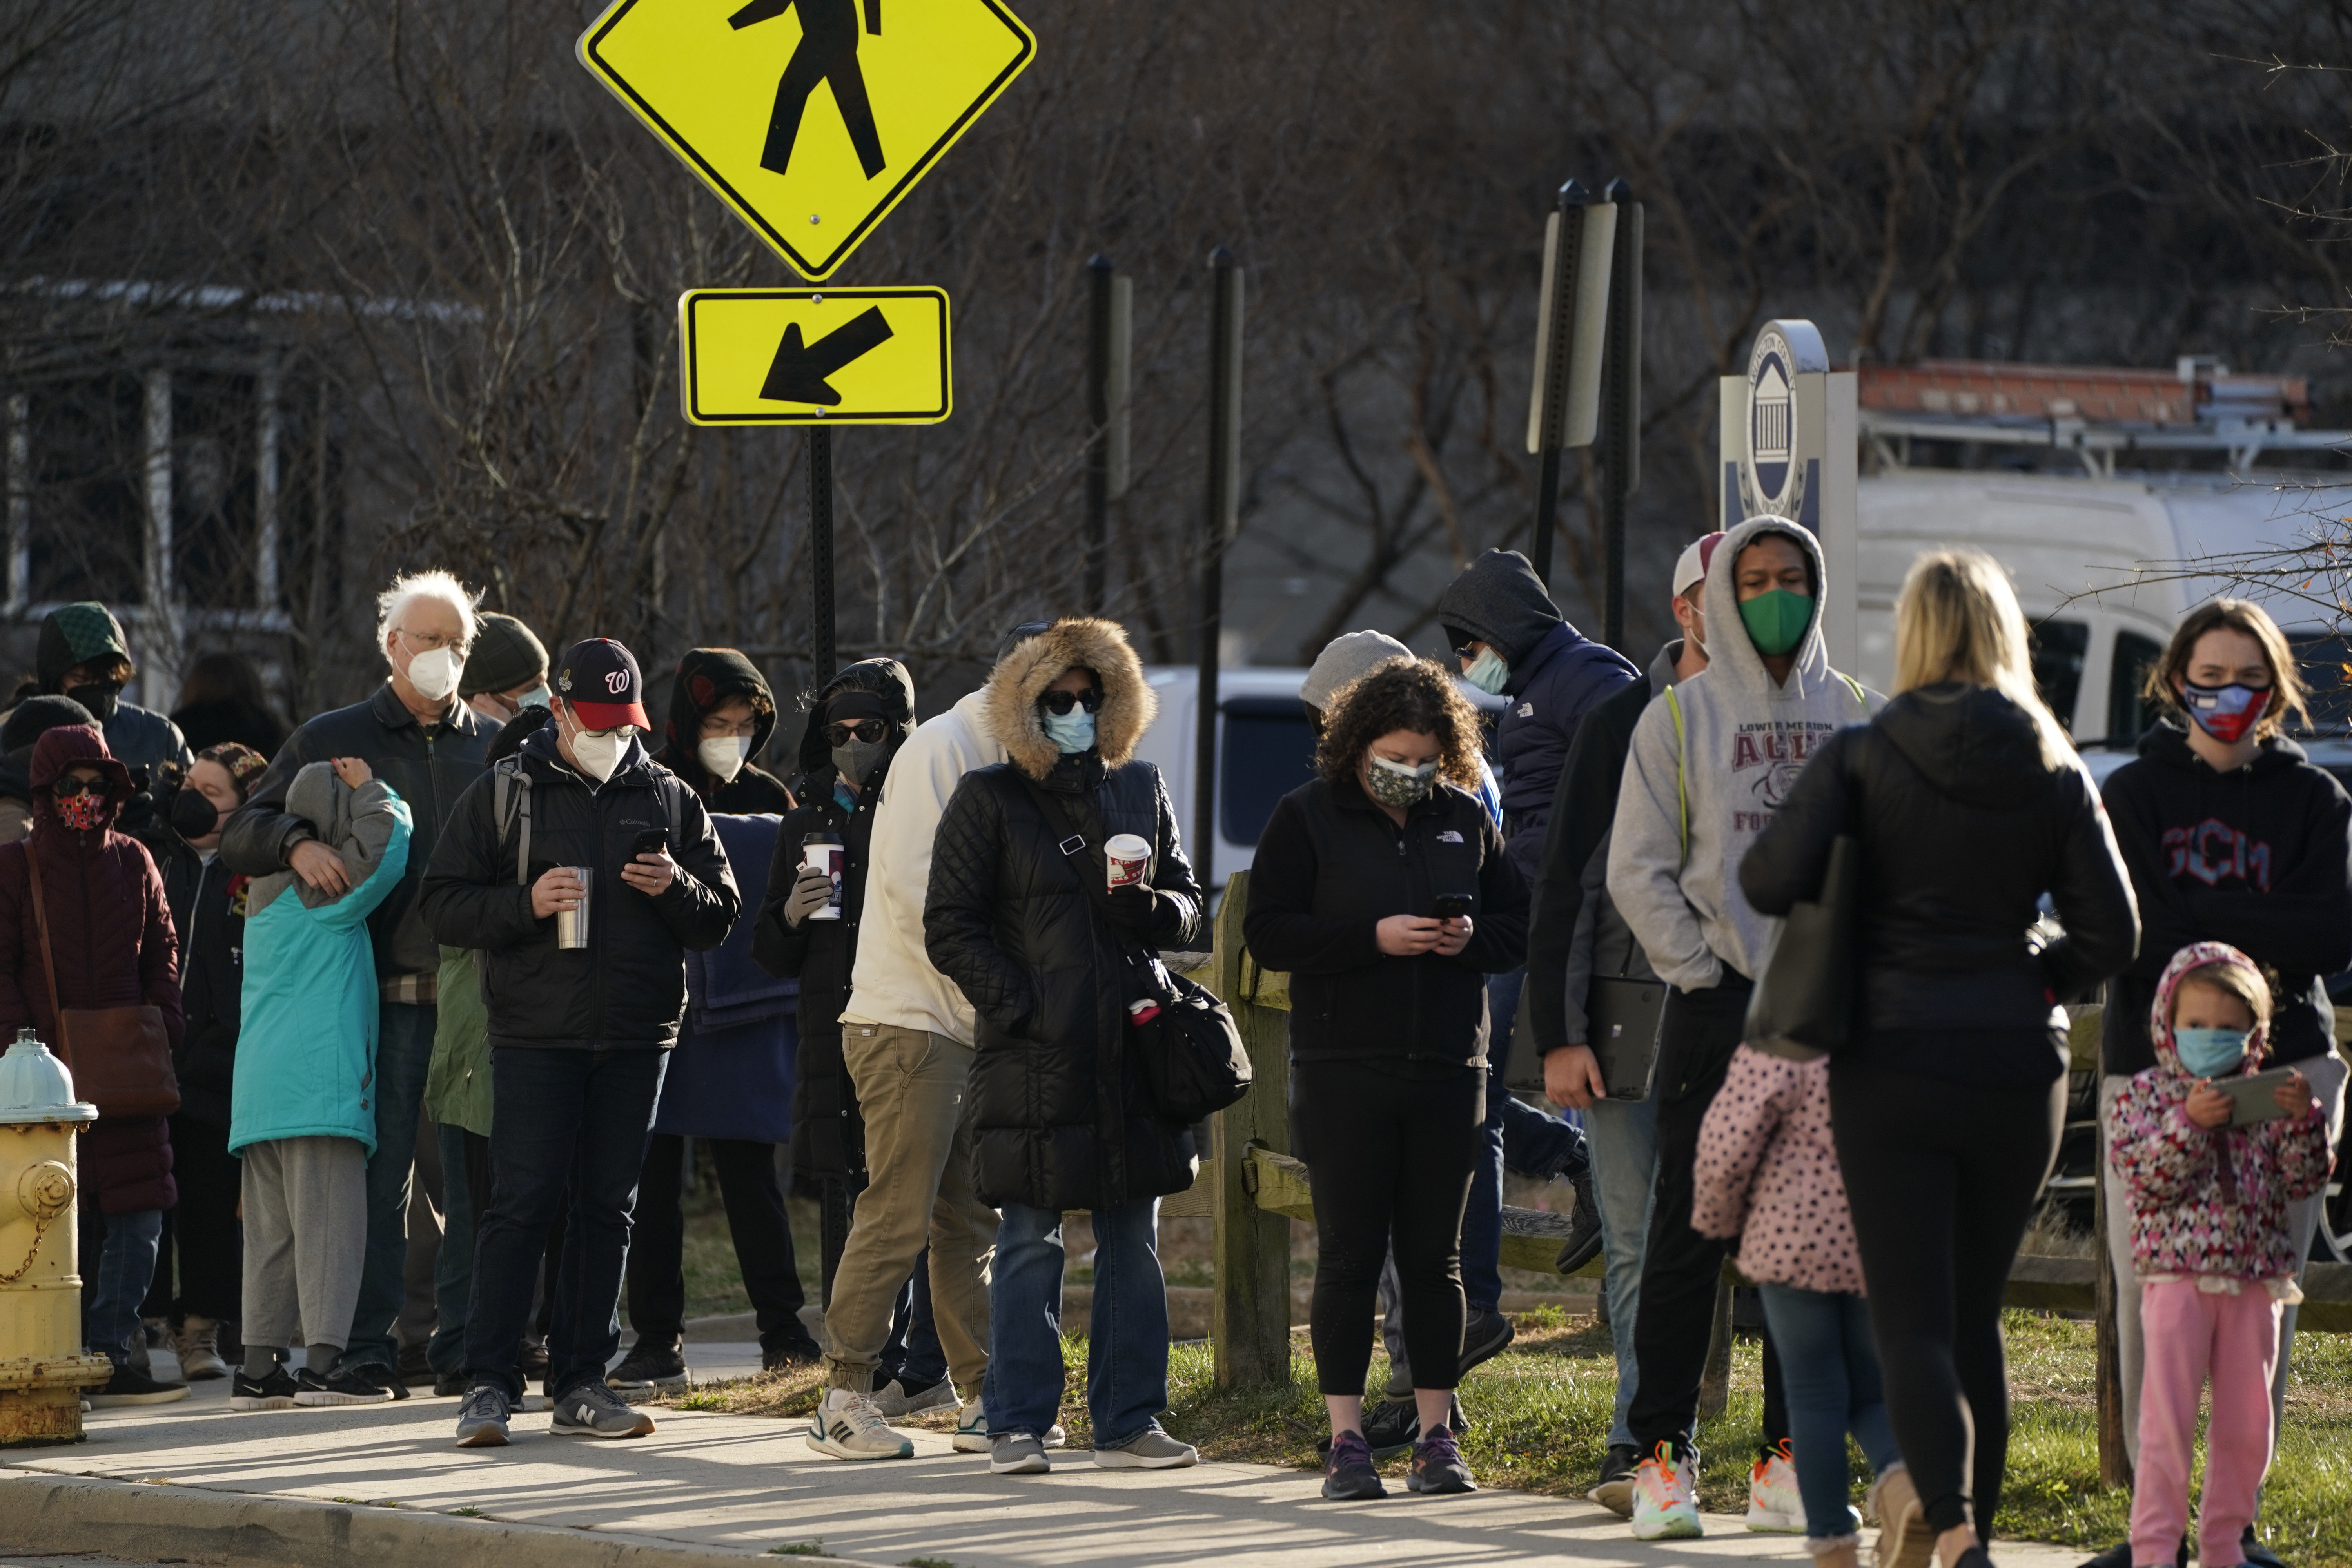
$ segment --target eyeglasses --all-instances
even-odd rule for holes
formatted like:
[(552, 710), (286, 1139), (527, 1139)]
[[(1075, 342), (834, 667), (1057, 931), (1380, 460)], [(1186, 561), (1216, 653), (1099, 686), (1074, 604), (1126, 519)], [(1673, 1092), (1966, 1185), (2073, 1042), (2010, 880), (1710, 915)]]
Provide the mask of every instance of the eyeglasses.
[(59, 777), (51, 786), (52, 794), (58, 798), (71, 798), (87, 793), (100, 794), (104, 792), (105, 784), (103, 780), (86, 779), (76, 775)]
[(1474, 643), (1456, 647), (1452, 650), (1459, 658), (1466, 660), (1475, 660), (1480, 649), (1477, 644)]
[(1090, 688), (1082, 691), (1051, 690), (1043, 694), (1040, 700), (1048, 710), (1058, 717), (1071, 712), (1074, 706), (1082, 707), (1090, 714), (1098, 711), (1105, 699), (1101, 689)]
[(396, 627), (397, 635), (407, 638), (422, 651), (452, 650), (463, 655), (468, 647), (462, 637), (448, 637), (435, 634), (421, 634)]
[(824, 734), (829, 746), (838, 748), (847, 746), (852, 739), (870, 744), (881, 742), (887, 734), (887, 726), (883, 721), (871, 718), (858, 721), (835, 722), (825, 726)]

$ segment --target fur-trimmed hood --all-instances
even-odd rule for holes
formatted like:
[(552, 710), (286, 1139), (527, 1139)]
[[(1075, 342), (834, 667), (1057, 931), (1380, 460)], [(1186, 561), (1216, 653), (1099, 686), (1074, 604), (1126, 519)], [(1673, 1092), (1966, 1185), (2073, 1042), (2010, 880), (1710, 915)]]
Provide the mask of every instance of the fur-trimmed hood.
[(1055, 622), (1044, 634), (1023, 640), (997, 662), (986, 685), (986, 714), (992, 735), (1004, 746), (1011, 761), (1032, 777), (1043, 781), (1061, 758), (1057, 746), (1045, 734), (1038, 709), (1038, 698), (1069, 668), (1082, 667), (1095, 671), (1105, 699), (1097, 717), (1097, 752), (1106, 768), (1116, 768), (1129, 762), (1157, 712), (1158, 697), (1147, 684), (1140, 661), (1118, 622), (1074, 616)]

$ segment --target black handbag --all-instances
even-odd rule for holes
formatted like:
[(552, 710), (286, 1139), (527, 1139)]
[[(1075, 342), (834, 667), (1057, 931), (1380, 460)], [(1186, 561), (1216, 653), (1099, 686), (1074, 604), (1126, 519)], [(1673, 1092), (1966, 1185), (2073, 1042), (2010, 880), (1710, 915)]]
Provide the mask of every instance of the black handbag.
[(1814, 1060), (1845, 1047), (1851, 1037), (1856, 973), (1855, 921), (1861, 889), (1862, 847), (1857, 837), (1842, 833), (1834, 838), (1817, 899), (1795, 903), (1784, 920), (1752, 994), (1746, 1019), (1744, 1042), (1760, 1051), (1797, 1061)]

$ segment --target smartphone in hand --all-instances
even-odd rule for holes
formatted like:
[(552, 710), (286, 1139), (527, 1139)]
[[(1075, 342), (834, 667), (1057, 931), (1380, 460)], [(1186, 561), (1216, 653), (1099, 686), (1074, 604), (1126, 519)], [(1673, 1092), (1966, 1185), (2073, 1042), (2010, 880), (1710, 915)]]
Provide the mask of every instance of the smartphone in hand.
[(668, 833), (667, 828), (653, 828), (641, 831), (636, 835), (633, 843), (632, 857), (667, 852), (668, 847)]
[(1430, 918), (1440, 920), (1462, 919), (1471, 914), (1474, 901), (1469, 894), (1444, 894), (1435, 897), (1431, 910)]

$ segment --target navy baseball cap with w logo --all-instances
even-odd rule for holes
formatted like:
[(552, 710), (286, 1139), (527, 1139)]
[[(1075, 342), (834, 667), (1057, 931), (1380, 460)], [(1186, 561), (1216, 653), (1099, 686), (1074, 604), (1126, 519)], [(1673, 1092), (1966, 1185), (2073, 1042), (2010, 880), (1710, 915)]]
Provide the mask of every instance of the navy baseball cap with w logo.
[(583, 725), (590, 731), (605, 731), (625, 724), (650, 731), (651, 725), (643, 703), (642, 676), (636, 660), (625, 646), (609, 638), (591, 638), (573, 644), (562, 657), (554, 683), (557, 693), (573, 706)]

